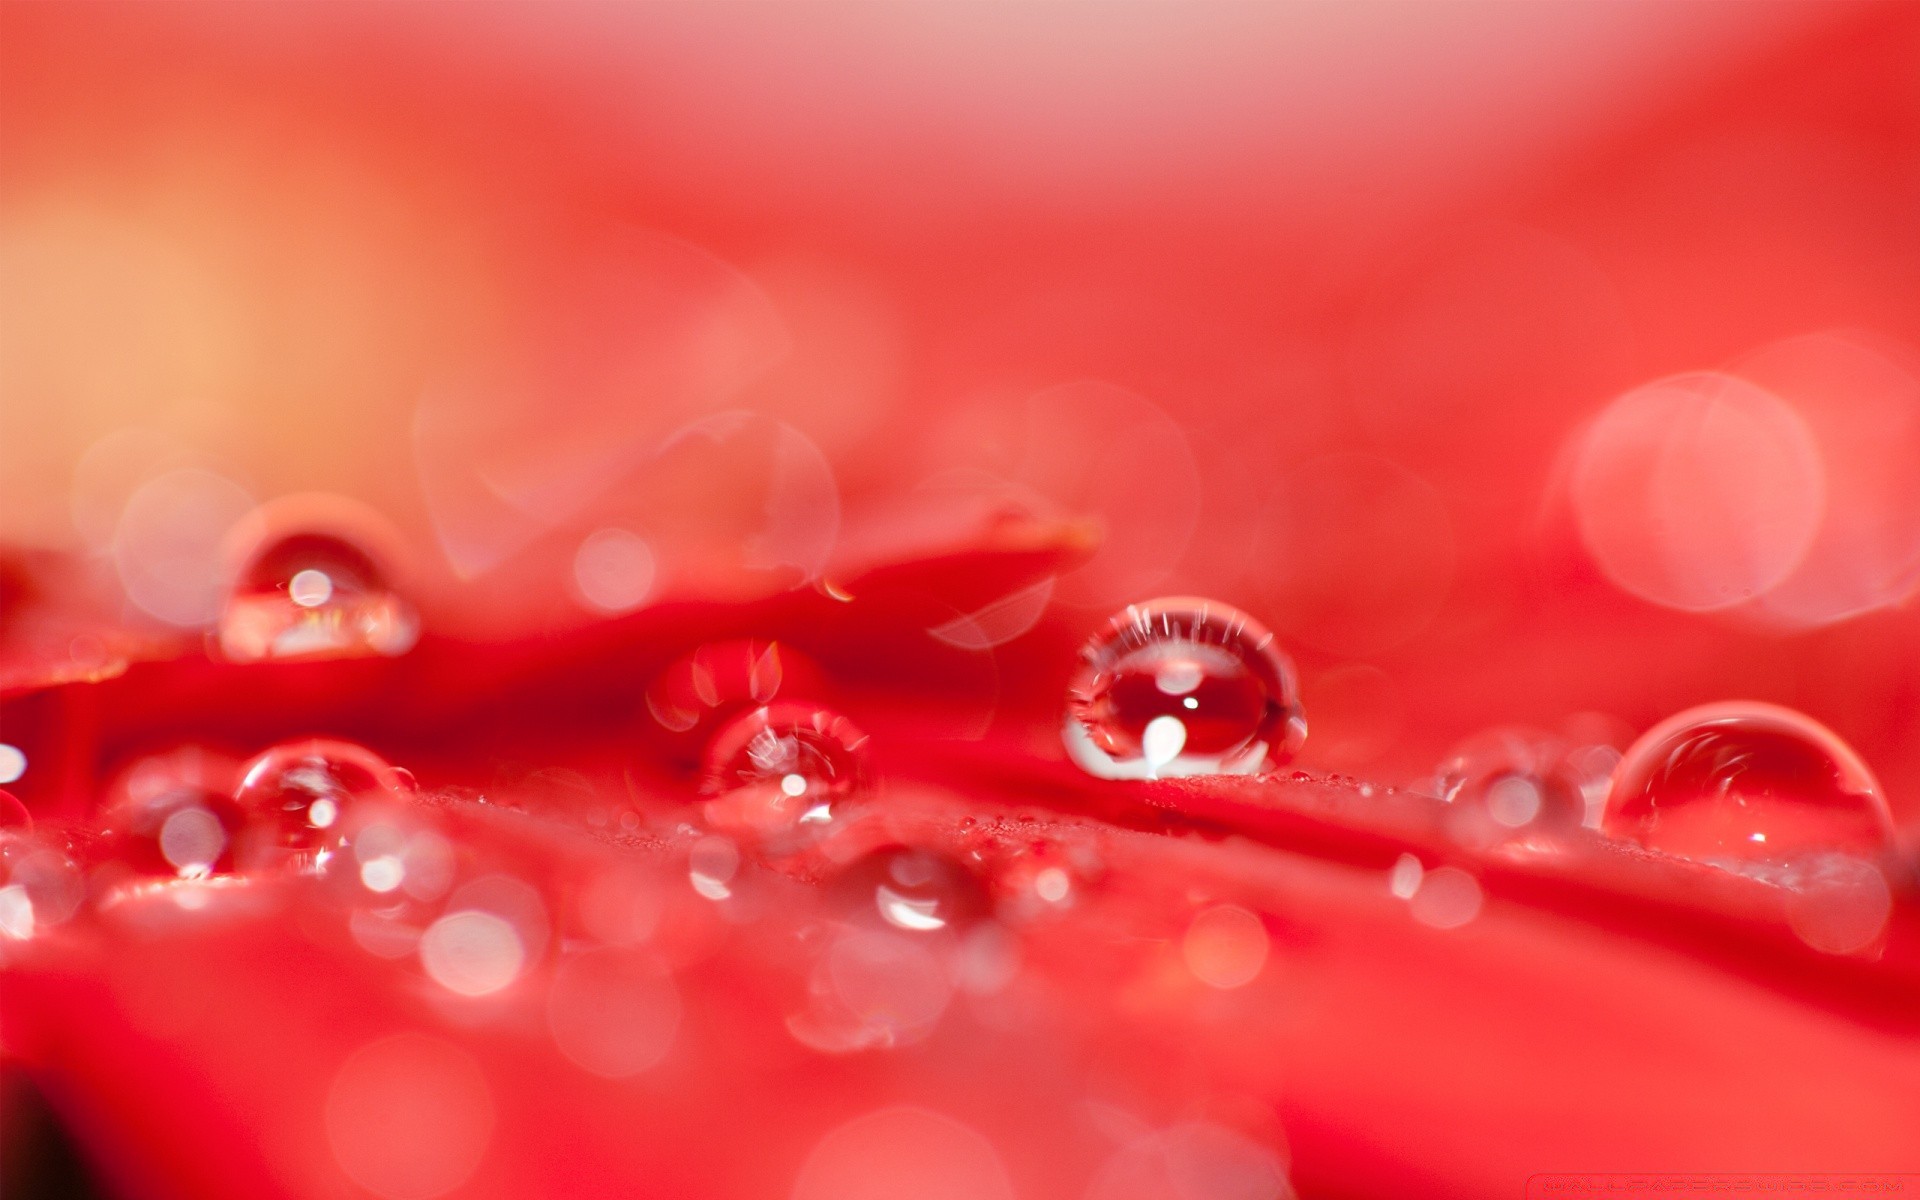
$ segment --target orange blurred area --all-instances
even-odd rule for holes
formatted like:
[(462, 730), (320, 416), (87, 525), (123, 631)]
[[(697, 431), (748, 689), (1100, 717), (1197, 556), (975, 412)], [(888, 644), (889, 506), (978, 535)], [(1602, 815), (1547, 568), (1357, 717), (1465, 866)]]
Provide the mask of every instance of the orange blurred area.
[(201, 581), (253, 505), (305, 492), (344, 496), (392, 524), (428, 623), (500, 636), (627, 610), (667, 595), (735, 595), (826, 578), (899, 513), (962, 503), (1098, 527), (1093, 556), (1012, 608), (950, 598), (981, 651), (1025, 632), (1041, 607), (1087, 630), (1121, 605), (1156, 594), (1216, 595), (1270, 624), (1301, 665), (1309, 766), (1413, 779), (1473, 731), (1513, 721), (1557, 729), (1582, 713), (1634, 731), (1691, 704), (1744, 696), (1803, 708), (1856, 745), (1909, 815), (1920, 792), (1913, 717), (1920, 537), (1907, 465), (1920, 422), (1920, 11), (1908, 5), (1761, 3), (978, 6), (5, 6), (0, 22), (0, 541), (79, 556), (133, 622), (195, 626), (217, 610)]

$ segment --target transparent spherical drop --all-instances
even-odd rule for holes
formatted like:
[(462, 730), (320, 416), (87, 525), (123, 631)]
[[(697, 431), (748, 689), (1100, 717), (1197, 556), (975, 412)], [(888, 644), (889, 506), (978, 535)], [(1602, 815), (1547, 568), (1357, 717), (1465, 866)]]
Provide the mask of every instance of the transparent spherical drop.
[(834, 886), (850, 907), (850, 915), (859, 920), (877, 919), (888, 927), (913, 932), (928, 932), (956, 927), (984, 916), (990, 904), (982, 881), (957, 860), (933, 851), (901, 845), (876, 850), (848, 866)]
[(15, 829), (0, 830), (0, 944), (8, 940), (24, 941), (71, 918), (85, 898), (85, 881), (61, 838)]
[(1305, 739), (1306, 727), (1291, 662), (1280, 652), (1272, 634), (1239, 610), (1206, 599), (1178, 597), (1134, 605), (1117, 615), (1084, 647), (1080, 669), (1070, 685), (1063, 736), (1071, 758), (1089, 772), (1104, 778), (1151, 778), (1204, 774), (1248, 774), (1288, 760)]
[(236, 858), (242, 869), (294, 860), (321, 866), (342, 843), (352, 810), (359, 805), (393, 803), (412, 792), (407, 779), (372, 752), (348, 742), (325, 739), (305, 739), (276, 745), (249, 762), (243, 770), (234, 798), (248, 824), (237, 840)]
[(1455, 807), (1456, 827), (1477, 841), (1523, 832), (1563, 832), (1580, 826), (1586, 817), (1589, 756), (1580, 756), (1567, 741), (1540, 731), (1521, 728), (1497, 728), (1472, 737), (1458, 747), (1435, 771), (1435, 794)]
[(374, 556), (342, 535), (301, 531), (277, 537), (257, 550), (234, 584), (219, 621), (216, 642), (224, 658), (242, 662), (402, 654), (413, 646), (418, 637), (418, 622), (412, 607), (396, 590)]
[(866, 735), (847, 719), (830, 710), (811, 705), (778, 704), (752, 710), (719, 730), (708, 748), (700, 790), (712, 798), (706, 806), (710, 820), (725, 828), (771, 832), (831, 819), (834, 806), (859, 792), (866, 785)]
[(1783, 861), (1831, 851), (1875, 857), (1891, 843), (1892, 825), (1886, 800), (1872, 772), (1839, 737), (1809, 717), (1789, 709), (1757, 702), (1725, 702), (1687, 710), (1652, 728), (1629, 748), (1617, 769), (1602, 825), (1609, 835), (1667, 853), (1698, 860)]
[(114, 869), (148, 877), (194, 879), (233, 872), (237, 845), (247, 820), (231, 793), (236, 773), (233, 761), (191, 746), (167, 754), (150, 756), (133, 764), (110, 786), (99, 829), (112, 854)]

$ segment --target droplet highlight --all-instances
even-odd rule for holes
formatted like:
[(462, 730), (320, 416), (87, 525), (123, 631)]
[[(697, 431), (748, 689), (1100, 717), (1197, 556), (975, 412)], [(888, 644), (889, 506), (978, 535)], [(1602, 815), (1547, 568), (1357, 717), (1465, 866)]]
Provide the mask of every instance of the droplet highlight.
[(1293, 669), (1270, 632), (1241, 611), (1206, 599), (1178, 597), (1134, 605), (1112, 618), (1084, 649), (1079, 670), (1070, 686), (1063, 736), (1070, 757), (1087, 772), (1103, 778), (1156, 778), (1188, 775), (1253, 773), (1287, 761), (1305, 740), (1307, 729)]
[(700, 790), (711, 798), (705, 807), (710, 821), (718, 827), (746, 831), (775, 832), (832, 819), (834, 807), (860, 792), (866, 784), (866, 735), (850, 721), (831, 710), (809, 705), (783, 704), (753, 709), (718, 731), (708, 749)]

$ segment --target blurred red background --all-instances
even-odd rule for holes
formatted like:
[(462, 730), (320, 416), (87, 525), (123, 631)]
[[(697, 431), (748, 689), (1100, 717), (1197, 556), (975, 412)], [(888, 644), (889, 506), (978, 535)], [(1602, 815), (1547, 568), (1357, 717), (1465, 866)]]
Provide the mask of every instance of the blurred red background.
[[(413, 546), (421, 601), (437, 627), (523, 633), (581, 618), (564, 598), (582, 534), (624, 521), (651, 545), (652, 594), (724, 591), (747, 559), (700, 560), (757, 536), (786, 567), (830, 573), (907, 508), (978, 495), (1096, 520), (1107, 539), (1090, 565), (1055, 582), (1052, 603), (1085, 625), (1143, 595), (1192, 591), (1239, 603), (1275, 627), (1302, 664), (1310, 766), (1407, 780), (1476, 728), (1511, 721), (1635, 731), (1688, 704), (1741, 695), (1802, 707), (1856, 743), (1909, 814), (1920, 778), (1912, 721), (1920, 524), (1908, 476), (1920, 438), (1920, 388), (1907, 347), (1920, 339), (1920, 12), (1908, 5), (1459, 3), (1302, 6), (9, 6), (0, 11), (1, 261), (0, 539), (89, 554), (107, 589), (134, 579), (130, 618), (192, 620), (195, 597), (137, 583), (152, 556), (206, 554), (176, 510), (223, 520), (252, 501), (317, 489), (366, 501)], [(732, 409), (762, 415), (710, 448), (722, 471), (658, 458), (670, 432)], [(1613, 410), (1615, 399), (1668, 375), (1737, 371), (1764, 392), (1728, 394), (1714, 377)], [(790, 513), (777, 531), (759, 527), (768, 496)]]

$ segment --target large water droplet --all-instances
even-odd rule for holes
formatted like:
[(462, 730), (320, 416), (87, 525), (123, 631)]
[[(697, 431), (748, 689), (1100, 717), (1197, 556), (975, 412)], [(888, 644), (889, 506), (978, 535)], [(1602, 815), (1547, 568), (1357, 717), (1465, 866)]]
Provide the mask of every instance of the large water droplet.
[(234, 584), (219, 623), (217, 641), (221, 653), (230, 660), (248, 662), (270, 659), (306, 659), (401, 654), (411, 648), (418, 637), (418, 622), (411, 605), (394, 589), (387, 572), (371, 554), (344, 536), (319, 532), (298, 532), (280, 536), (257, 551)]
[(279, 744), (258, 756), (244, 768), (234, 799), (249, 820), (236, 856), (243, 869), (295, 858), (323, 866), (341, 842), (346, 815), (356, 805), (394, 801), (412, 791), (407, 777), (368, 750), (348, 742), (325, 739), (306, 739)]
[(1757, 702), (1727, 702), (1684, 711), (1645, 733), (1626, 753), (1617, 770), (1603, 822), (1607, 834), (1671, 854), (1704, 861), (1784, 861), (1816, 853), (1838, 851), (1871, 857), (1883, 851), (1893, 835), (1886, 799), (1870, 770), (1839, 737), (1809, 717), (1789, 709)]
[(811, 705), (779, 704), (752, 710), (719, 731), (708, 749), (701, 789), (712, 798), (706, 807), (710, 821), (725, 828), (771, 832), (831, 819), (833, 808), (865, 787), (867, 736), (838, 713)]
[(1151, 778), (1188, 775), (1252, 773), (1290, 758), (1307, 736), (1292, 665), (1279, 651), (1272, 634), (1239, 610), (1206, 599), (1178, 597), (1134, 605), (1112, 618), (1083, 650), (1080, 669), (1069, 689), (1063, 738), (1074, 762), (1102, 778)]
[(927, 932), (954, 927), (984, 915), (989, 907), (984, 885), (974, 873), (950, 857), (924, 849), (896, 846), (874, 851), (849, 866), (836, 883), (836, 890), (848, 899), (856, 918), (877, 917), (892, 928), (916, 932)]
[(1586, 789), (1593, 764), (1606, 760), (1579, 754), (1567, 741), (1540, 731), (1521, 728), (1497, 728), (1474, 736), (1459, 746), (1435, 771), (1435, 793), (1454, 807), (1454, 830), (1469, 841), (1491, 841), (1521, 833), (1562, 833), (1582, 825), (1587, 810)]

